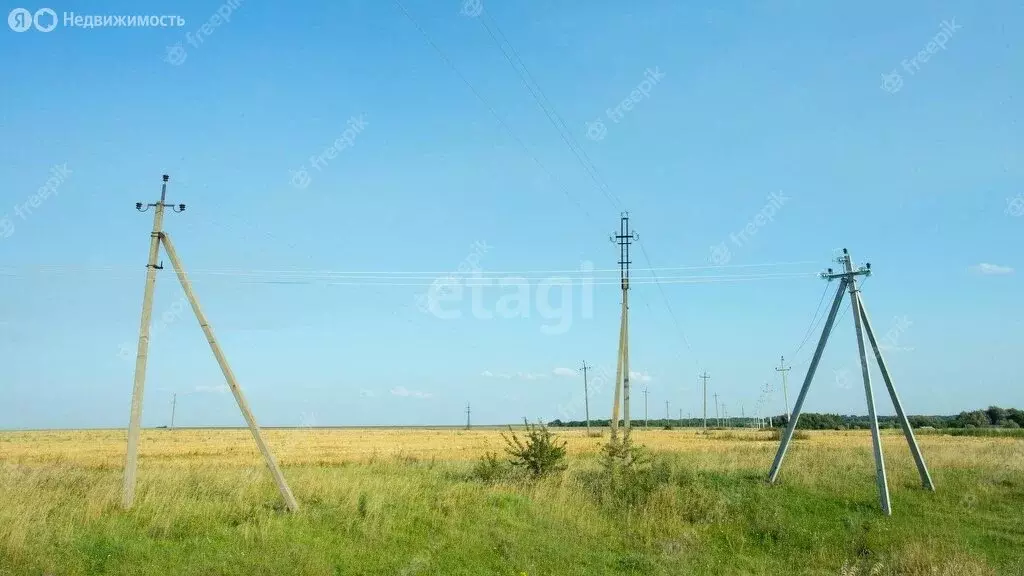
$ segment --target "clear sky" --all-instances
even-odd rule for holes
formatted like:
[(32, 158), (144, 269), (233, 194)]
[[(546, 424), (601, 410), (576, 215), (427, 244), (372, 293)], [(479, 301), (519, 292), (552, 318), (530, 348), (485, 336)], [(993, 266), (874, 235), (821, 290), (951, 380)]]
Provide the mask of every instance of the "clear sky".
[[(652, 416), (700, 414), (699, 371), (733, 416), (753, 413), (766, 382), (773, 384), (764, 412), (780, 413), (779, 356), (787, 355), (790, 403), (794, 402), (822, 324), (799, 351), (827, 282), (816, 277), (844, 246), (874, 269), (862, 292), (906, 409), (913, 414), (951, 413), (994, 405), (1022, 407), (1021, 241), (1024, 237), (1023, 8), (1016, 1), (799, 2), (575, 2), (341, 1), (290, 5), (235, 0), (231, 5), (190, 0), (152, 5), (145, 14), (182, 16), (184, 27), (0, 29), (0, 359), (0, 428), (126, 427), (152, 212), (137, 214), (133, 204), (157, 200), (161, 174), (171, 174), (168, 201), (188, 206), (165, 220), (205, 310), (260, 423), (267, 425), (407, 425), (464, 423), (467, 401), (475, 423), (584, 417), (581, 361), (613, 374), (619, 321), (618, 249), (608, 241), (625, 209), (641, 239), (633, 251), (630, 338), (634, 417), (642, 417), (645, 385)], [(168, 424), (172, 394), (177, 393), (177, 425), (239, 425), (243, 422), (169, 265), (161, 254), (143, 424)], [(851, 313), (843, 312), (806, 401), (808, 411), (866, 414)], [(525, 284), (452, 293), (436, 304), (446, 318), (421, 309), (428, 284), (469, 264), (485, 278), (528, 277)], [(138, 3), (99, 1), (86, 13), (70, 3), (49, 5), (58, 14), (135, 15)], [(549, 291), (545, 278), (589, 264), (596, 280)], [(613, 400), (606, 376), (591, 388), (591, 416), (607, 418)], [(495, 39), (542, 92), (542, 109)], [(882, 415), (893, 411), (876, 370), (875, 396)], [(497, 302), (506, 293), (522, 293), (520, 309)]]

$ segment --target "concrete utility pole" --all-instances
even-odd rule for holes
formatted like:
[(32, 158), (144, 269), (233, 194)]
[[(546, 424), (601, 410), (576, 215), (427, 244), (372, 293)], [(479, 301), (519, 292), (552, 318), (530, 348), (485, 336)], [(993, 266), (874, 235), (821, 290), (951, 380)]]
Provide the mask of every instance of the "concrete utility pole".
[(170, 425), (170, 429), (174, 429), (174, 424), (176, 404), (176, 393), (174, 393), (172, 397), (172, 411)]
[(228, 363), (198, 302), (168, 234), (162, 230), (164, 209), (169, 207), (175, 212), (185, 211), (185, 204), (174, 205), (165, 203), (168, 176), (164, 174), (160, 202), (150, 204), (136, 203), (136, 209), (142, 213), (152, 206), (155, 211), (147, 269), (147, 273), (130, 418), (122, 500), (123, 507), (130, 508), (134, 499), (138, 458), (137, 451), (140, 433), (140, 425), (152, 310), (152, 302), (157, 270), (163, 267), (156, 264), (161, 241), (166, 252), (231, 391), (270, 470), (288, 509), (293, 512), (298, 510), (298, 505), (275, 459), (263, 439), (255, 419)]
[(718, 399), (719, 396), (716, 392), (713, 396), (715, 400), (716, 418), (716, 425), (721, 428), (721, 419), (719, 415), (719, 409), (720, 407)]
[(644, 399), (645, 415), (645, 429), (649, 427), (648, 410), (648, 397), (649, 391), (645, 388), (643, 392), (645, 400)]
[(666, 425), (670, 425), (670, 402), (666, 400)]
[(707, 429), (707, 381), (709, 377), (705, 369), (704, 375), (699, 376), (703, 381), (703, 425), (705, 432)]
[(620, 257), (619, 261), (622, 296), (622, 302), (619, 343), (614, 403), (612, 412), (611, 433), (611, 440), (614, 444), (617, 440), (620, 400), (622, 405), (623, 421), (623, 443), (628, 443), (631, 425), (630, 420), (629, 347), (629, 340), (628, 303), (630, 259), (629, 250), (632, 241), (640, 239), (636, 232), (630, 232), (628, 212), (622, 212), (620, 216), (620, 232), (610, 237), (611, 242), (619, 245), (620, 251)]
[(769, 474), (769, 482), (775, 482), (798, 421), (806, 395), (831, 331), (845, 292), (849, 292), (852, 306), (859, 353), (871, 427), (873, 449), (876, 468), (876, 478), (882, 510), (885, 515), (891, 515), (891, 507), (880, 437), (865, 347), (864, 337), (866, 333), (915, 461), (924, 488), (934, 492), (935, 488), (897, 394), (873, 332), (856, 280), (857, 276), (867, 276), (871, 274), (870, 263), (854, 270), (850, 253), (844, 247), (842, 256), (836, 260), (844, 266), (844, 271), (836, 273), (830, 268), (820, 275), (826, 280), (841, 279), (826, 323), (810, 365)]
[(589, 369), (592, 369), (592, 366), (588, 366), (584, 360), (581, 367), (584, 376), (585, 398), (585, 413), (587, 434), (589, 438), (591, 432), (589, 414), (589, 399), (587, 377), (587, 373)]
[(782, 376), (782, 385), (784, 396), (785, 408), (785, 412), (788, 416), (790, 414), (787, 389), (787, 373), (791, 370), (791, 366), (787, 367), (785, 364), (784, 357), (780, 357), (780, 367), (776, 368), (776, 372), (781, 372)]
[(470, 419), (471, 410), (470, 405), (471, 404), (467, 403), (466, 412), (467, 418), (466, 429), (469, 430), (471, 426)]

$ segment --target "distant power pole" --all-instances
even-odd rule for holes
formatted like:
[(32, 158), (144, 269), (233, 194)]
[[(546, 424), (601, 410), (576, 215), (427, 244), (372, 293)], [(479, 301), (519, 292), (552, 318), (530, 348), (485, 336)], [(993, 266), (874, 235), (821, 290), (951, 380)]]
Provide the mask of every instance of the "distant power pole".
[(669, 405), (670, 407), (670, 402), (666, 400), (666, 425), (670, 425), (670, 410)]
[(161, 195), (156, 203), (136, 203), (136, 209), (141, 212), (154, 208), (154, 217), (149, 250), (131, 405), (122, 493), (122, 505), (126, 510), (132, 506), (135, 495), (142, 408), (152, 315), (152, 303), (156, 280), (156, 272), (164, 267), (158, 263), (159, 250), (162, 244), (205, 337), (254, 439), (275, 481), (288, 510), (294, 512), (298, 510), (298, 505), (275, 458), (263, 438), (259, 427), (206, 317), (203, 313), (169, 234), (162, 229), (165, 209), (169, 207), (174, 212), (184, 212), (185, 204), (174, 205), (166, 202), (168, 175), (163, 175)]
[[(709, 377), (705, 369), (705, 373), (699, 377), (703, 380), (703, 426), (706, 432), (707, 426), (707, 381)], [(716, 395), (716, 405), (717, 403), (717, 393)], [(716, 409), (717, 412), (717, 406)]]
[(172, 397), (172, 411), (170, 425), (170, 429), (174, 429), (174, 424), (176, 404), (176, 393), (174, 393)]
[(719, 415), (719, 402), (718, 400), (719, 396), (716, 392), (713, 396), (715, 400), (716, 418), (717, 426), (721, 427), (721, 419)]
[(585, 405), (586, 425), (588, 437), (589, 437), (591, 429), (590, 430), (589, 409), (588, 384), (587, 381), (587, 373), (589, 369), (592, 369), (592, 366), (588, 366), (584, 360), (581, 367), (584, 376), (585, 398)]
[(628, 302), (630, 261), (629, 250), (631, 243), (639, 238), (635, 231), (631, 232), (629, 228), (629, 219), (628, 212), (622, 212), (620, 216), (620, 232), (610, 237), (611, 241), (620, 247), (620, 274), (622, 295), (619, 346), (614, 401), (611, 425), (611, 440), (613, 444), (617, 441), (620, 401), (623, 415), (623, 443), (628, 443), (631, 425), (630, 420), (629, 347), (629, 341)]
[(787, 367), (785, 364), (784, 357), (780, 357), (780, 367), (776, 368), (775, 370), (782, 373), (782, 383), (785, 405), (785, 412), (788, 416), (790, 413), (789, 408), (787, 388), (787, 373), (791, 370), (791, 366)]
[(469, 403), (467, 403), (466, 412), (467, 418), (466, 429), (469, 430), (471, 426), (470, 421), (471, 408)]
[(645, 429), (649, 427), (648, 410), (648, 397), (649, 391), (645, 388), (643, 392), (645, 397)]

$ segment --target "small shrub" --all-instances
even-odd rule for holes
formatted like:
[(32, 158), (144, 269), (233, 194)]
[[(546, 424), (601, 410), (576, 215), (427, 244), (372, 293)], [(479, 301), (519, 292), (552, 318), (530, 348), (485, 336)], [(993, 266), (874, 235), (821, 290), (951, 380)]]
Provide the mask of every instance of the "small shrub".
[(367, 514), (368, 508), (368, 497), (364, 492), (359, 495), (358, 501), (357, 508), (359, 516), (365, 518)]
[(586, 479), (592, 494), (600, 504), (605, 504), (615, 508), (635, 509), (646, 504), (657, 489), (663, 485), (671, 483), (672, 477), (672, 465), (663, 457), (655, 457), (643, 447), (621, 442), (613, 442), (604, 446), (601, 462), (602, 471)]
[(532, 425), (524, 419), (524, 424), (526, 431), (526, 438), (522, 441), (509, 426), (509, 436), (502, 434), (507, 444), (506, 451), (511, 457), (510, 465), (526, 470), (534, 478), (565, 470), (566, 441), (559, 442), (556, 436), (541, 422), (536, 425)]
[(488, 483), (494, 482), (504, 476), (506, 471), (503, 463), (498, 457), (496, 453), (488, 452), (476, 463), (473, 469), (473, 477), (481, 481)]

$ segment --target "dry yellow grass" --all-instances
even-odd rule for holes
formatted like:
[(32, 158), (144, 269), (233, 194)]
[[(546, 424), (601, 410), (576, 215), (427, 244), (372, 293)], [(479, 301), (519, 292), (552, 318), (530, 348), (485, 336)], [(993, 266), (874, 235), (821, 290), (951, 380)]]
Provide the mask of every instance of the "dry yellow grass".
[[(247, 429), (145, 430), (140, 447), (140, 483), (135, 508), (126, 514), (118, 503), (126, 434), (117, 430), (0, 432), (0, 573), (121, 574), (301, 573), (320, 574), (396, 573), (426, 553), (427, 573), (464, 574), (502, 573), (557, 574), (627, 573), (774, 574), (781, 570), (811, 574), (869, 574), (876, 564), (886, 566), (880, 574), (1001, 574), (1024, 568), (1020, 554), (1006, 548), (1024, 542), (1024, 530), (1011, 528), (1024, 512), (1024, 442), (1013, 438), (923, 435), (918, 438), (939, 492), (923, 492), (905, 440), (898, 431), (884, 431), (883, 439), (895, 514), (890, 520), (878, 514), (870, 436), (866, 431), (812, 432), (791, 447), (778, 487), (763, 483), (778, 445), (769, 432), (634, 429), (634, 441), (671, 458), (674, 480), (654, 487), (642, 508), (623, 513), (604, 510), (590, 495), (596, 455), (609, 436), (588, 437), (584, 429), (554, 429), (568, 444), (570, 467), (566, 477), (528, 485), (482, 485), (466, 477), (472, 462), (488, 451), (503, 453), (502, 429), (264, 429), (303, 510), (292, 516), (276, 510), (280, 500)], [(427, 552), (441, 535), (449, 552)]]

